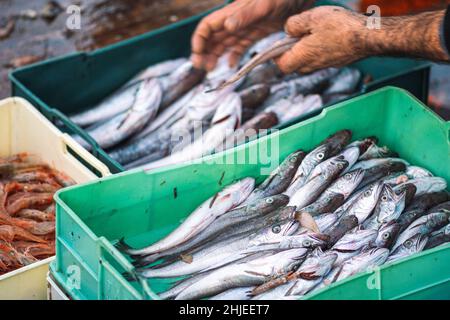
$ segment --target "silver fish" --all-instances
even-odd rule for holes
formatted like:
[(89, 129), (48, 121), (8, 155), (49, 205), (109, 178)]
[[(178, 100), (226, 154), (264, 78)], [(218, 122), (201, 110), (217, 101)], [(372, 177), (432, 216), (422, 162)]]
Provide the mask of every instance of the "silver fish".
[(357, 162), (352, 168), (352, 170), (361, 169), (362, 169), (366, 170), (374, 167), (377, 166), (385, 164), (389, 162), (399, 162), (405, 164), (407, 167), (409, 164), (408, 162), (400, 158), (382, 158), (380, 159), (373, 159), (361, 161)]
[(176, 297), (176, 300), (199, 299), (199, 298), (208, 297), (232, 288), (237, 287), (249, 286), (261, 284), (270, 279), (279, 275), (285, 274), (296, 269), (303, 261), (306, 256), (307, 250), (302, 248), (283, 251), (279, 253), (244, 263), (239, 263), (226, 266), (216, 270), (184, 290)]
[(270, 47), (262, 51), (256, 55), (251, 59), (243, 66), (240, 69), (237, 73), (232, 76), (225, 82), (213, 90), (221, 90), (230, 85), (237, 82), (245, 76), (252, 70), (257, 66), (277, 57), (290, 49), (298, 42), (298, 38), (285, 37), (285, 38), (276, 42)]
[(340, 194), (344, 196), (344, 200), (348, 199), (349, 197), (358, 186), (364, 177), (364, 170), (358, 169), (347, 173), (338, 178), (332, 185), (325, 190), (323, 194), (319, 197), (319, 201), (328, 197), (336, 194)]
[(357, 197), (350, 207), (344, 212), (343, 217), (348, 216), (356, 216), (360, 225), (369, 217), (376, 205), (384, 185), (382, 181), (379, 181), (369, 186), (370, 187)]
[(175, 164), (182, 163), (201, 158), (201, 157), (209, 154), (215, 149), (223, 143), (227, 136), (232, 134), (234, 130), (240, 126), (241, 118), (241, 101), (237, 93), (230, 93), (222, 102), (216, 112), (212, 120), (210, 128), (200, 137), (192, 143), (181, 150), (174, 152), (170, 156), (155, 162), (144, 165), (140, 168), (148, 170)]
[(340, 281), (346, 278), (356, 274), (367, 270), (367, 269), (382, 265), (385, 262), (389, 255), (389, 250), (385, 248), (373, 248), (365, 251), (356, 256), (351, 258), (344, 263), (341, 267), (336, 277), (336, 281)]
[[(266, 222), (273, 224), (275, 220), (271, 219), (272, 215), (267, 216), (267, 219), (262, 217), (287, 204), (289, 200), (287, 196), (283, 195), (274, 195), (274, 196), (261, 199), (254, 202), (248, 205), (229, 211), (215, 219), (208, 227), (189, 240), (171, 249), (151, 255), (139, 260), (139, 266), (143, 266), (153, 262), (163, 257), (180, 254), (191, 250), (206, 242), (210, 243), (210, 239), (219, 240), (223, 237), (219, 235), (228, 233), (233, 234), (246, 232), (251, 230), (251, 228), (245, 228), (245, 224), (252, 224), (255, 229), (264, 226)], [(285, 219), (284, 209), (283, 212), (276, 212), (279, 219)], [(256, 223), (255, 218), (261, 218)], [(239, 226), (234, 229), (233, 226)]]
[(192, 263), (187, 263), (182, 260), (173, 263), (162, 267), (150, 268), (141, 268), (137, 269), (137, 273), (142, 277), (147, 278), (162, 278), (183, 276), (198, 272), (202, 272), (216, 268), (237, 260), (241, 259), (257, 252), (259, 246), (273, 245), (281, 241), (284, 237), (293, 233), (298, 229), (298, 222), (294, 221), (288, 221), (281, 225), (277, 225), (266, 227), (256, 233), (252, 231), (250, 234), (240, 235), (202, 249), (191, 254), (192, 258)]
[(358, 69), (346, 67), (340, 70), (339, 74), (330, 79), (330, 86), (322, 93), (325, 95), (346, 94), (353, 93), (357, 88), (360, 82), (361, 77), (361, 73)]
[(337, 258), (334, 263), (334, 267), (340, 265), (347, 260), (352, 257), (358, 254), (362, 248), (368, 245), (375, 240), (378, 234), (377, 230), (363, 230), (357, 229), (356, 231), (347, 233), (330, 249), (337, 254)]
[(438, 177), (425, 177), (421, 178), (416, 178), (408, 181), (405, 183), (414, 184), (416, 187), (416, 196), (419, 196), (424, 194), (429, 193), (439, 192), (444, 190), (447, 188), (447, 184), (445, 179)]
[(223, 190), (203, 203), (192, 213), (188, 217), (183, 223), (167, 236), (159, 241), (143, 249), (133, 249), (125, 248), (124, 252), (133, 255), (146, 255), (167, 250), (187, 241), (203, 230), (217, 218), (225, 213), (229, 210), (235, 208), (245, 200), (253, 190), (255, 182), (253, 178), (246, 178), (227, 187)]
[(348, 130), (342, 130), (330, 136), (317, 147), (309, 153), (306, 156), (300, 165), (289, 187), (284, 194), (291, 196), (299, 189), (305, 184), (306, 180), (312, 171), (318, 164), (339, 153), (342, 149), (348, 142), (351, 138), (351, 132)]
[(382, 191), (378, 202), (375, 208), (372, 216), (364, 222), (364, 228), (369, 229), (377, 230), (384, 224), (394, 220), (398, 219), (405, 208), (406, 190), (399, 194), (397, 194), (391, 186), (385, 184)]
[(306, 155), (303, 151), (299, 150), (294, 152), (287, 156), (285, 160), (266, 178), (262, 184), (257, 187), (247, 199), (244, 204), (250, 203), (259, 199), (284, 192), (289, 185), (301, 162), (302, 162)]
[(273, 44), (282, 39), (286, 37), (286, 35), (284, 32), (280, 31), (281, 32), (274, 32), (263, 38), (254, 43), (246, 52), (243, 56), (240, 62), (241, 66), (245, 64), (252, 58), (256, 55), (266, 50), (272, 46)]
[(406, 240), (394, 250), (393, 249), (391, 254), (387, 260), (386, 263), (394, 262), (395, 261), (412, 255), (422, 251), (425, 247), (428, 240), (428, 236), (421, 234), (416, 234), (416, 235)]
[(428, 236), (431, 232), (436, 230), (444, 226), (449, 223), (450, 210), (443, 209), (442, 211), (433, 212), (421, 217), (416, 220), (403, 231), (399, 236), (392, 248), (393, 252), (407, 240), (418, 234)]
[(306, 181), (307, 182), (313, 179), (317, 176), (320, 175), (329, 164), (330, 161), (332, 161), (337, 158), (342, 158), (346, 161), (347, 165), (345, 167), (341, 172), (342, 174), (348, 172), (351, 167), (355, 164), (359, 156), (360, 152), (359, 148), (355, 147), (347, 147), (341, 152), (336, 156), (325, 161), (317, 165), (311, 172)]
[(390, 248), (397, 237), (400, 230), (400, 225), (394, 221), (390, 221), (390, 222), (383, 224), (379, 229), (377, 237), (375, 241), (375, 246), (381, 248)]
[[(162, 93), (160, 85), (157, 79), (151, 79), (140, 84), (133, 104), (127, 112), (118, 115), (91, 130), (88, 129), (88, 134), (103, 148), (107, 148), (112, 147), (122, 141), (129, 137), (144, 127), (156, 114), (160, 105), (162, 97)], [(86, 146), (83, 139), (81, 141), (82, 145)]]
[(433, 174), (429, 171), (428, 170), (418, 166), (407, 166), (406, 174), (409, 178), (414, 179), (420, 178), (433, 177)]
[(447, 224), (447, 225), (438, 230), (433, 232), (430, 236), (427, 242), (425, 249), (430, 249), (441, 245), (450, 242), (450, 224)]
[(295, 192), (290, 199), (289, 205), (295, 206), (300, 209), (305, 207), (309, 205), (315, 201), (320, 195), (332, 182), (346, 167), (348, 163), (343, 156), (336, 156), (331, 159), (326, 161), (326, 166), (322, 166), (321, 172)]
[(361, 155), (359, 160), (361, 161), (380, 158), (398, 157), (398, 154), (390, 150), (387, 146), (381, 147), (375, 144), (372, 144), (367, 150), (366, 152)]

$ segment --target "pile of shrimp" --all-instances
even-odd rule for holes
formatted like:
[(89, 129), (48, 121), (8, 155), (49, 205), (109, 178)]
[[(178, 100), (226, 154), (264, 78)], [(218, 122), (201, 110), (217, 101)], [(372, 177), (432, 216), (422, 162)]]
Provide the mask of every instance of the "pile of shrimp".
[(0, 158), (0, 275), (54, 255), (55, 251), (55, 207), (53, 196), (58, 189), (75, 184), (72, 180), (64, 174), (51, 168), (36, 157), (25, 153), (21, 153), (13, 156)]

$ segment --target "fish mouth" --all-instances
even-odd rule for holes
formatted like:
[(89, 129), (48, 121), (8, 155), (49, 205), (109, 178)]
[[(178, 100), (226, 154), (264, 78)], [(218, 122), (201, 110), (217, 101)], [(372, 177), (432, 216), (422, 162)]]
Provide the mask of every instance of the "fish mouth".
[(289, 222), (288, 225), (282, 235), (285, 236), (291, 235), (292, 234), (298, 229), (299, 223), (299, 222), (294, 220)]

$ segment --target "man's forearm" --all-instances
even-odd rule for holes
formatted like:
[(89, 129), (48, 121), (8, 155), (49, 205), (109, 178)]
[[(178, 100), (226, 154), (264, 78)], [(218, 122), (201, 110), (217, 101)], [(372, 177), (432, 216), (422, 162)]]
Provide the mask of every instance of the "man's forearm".
[(440, 11), (426, 12), (418, 15), (398, 17), (385, 17), (381, 18), (381, 29), (369, 30), (365, 34), (366, 38), (364, 42), (366, 46), (364, 49), (371, 55), (407, 56), (445, 62), (450, 61), (450, 58), (445, 48), (442, 35), (445, 10)]

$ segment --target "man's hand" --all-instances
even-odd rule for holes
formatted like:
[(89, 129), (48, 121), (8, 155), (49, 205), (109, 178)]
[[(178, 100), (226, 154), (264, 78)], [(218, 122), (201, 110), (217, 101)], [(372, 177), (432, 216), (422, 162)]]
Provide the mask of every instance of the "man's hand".
[(308, 8), (315, 2), (310, 0), (237, 0), (229, 5), (211, 14), (203, 19), (199, 24), (192, 38), (192, 54), (191, 59), (196, 67), (210, 70), (214, 68), (218, 58), (227, 50), (231, 51), (230, 60), (230, 65), (235, 65), (243, 53), (255, 42), (271, 33), (282, 29), (284, 22), (290, 15), (298, 13)]
[(441, 11), (427, 12), (417, 15), (401, 17), (381, 17), (381, 29), (369, 29), (367, 25), (368, 17), (339, 7), (331, 6), (324, 6), (315, 8), (291, 17), (286, 21), (285, 30), (289, 35), (300, 38), (299, 42), (290, 50), (275, 60), (279, 67), (284, 73), (291, 73), (297, 71), (304, 73), (309, 73), (327, 67), (340, 67), (369, 56), (397, 56), (429, 59), (435, 61), (449, 61), (449, 57), (441, 41), (442, 24), (445, 12)]

